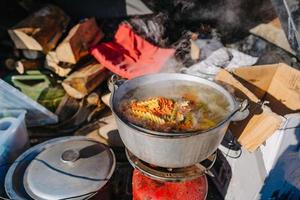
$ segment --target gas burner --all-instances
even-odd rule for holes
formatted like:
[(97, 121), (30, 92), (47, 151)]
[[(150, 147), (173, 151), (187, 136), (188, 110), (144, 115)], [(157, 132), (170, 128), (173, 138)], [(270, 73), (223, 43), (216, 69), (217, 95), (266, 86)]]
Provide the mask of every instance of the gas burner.
[(136, 168), (133, 173), (132, 180), (132, 188), (133, 200), (157, 199), (165, 199), (165, 200), (169, 199), (176, 200), (191, 200), (189, 199), (198, 200), (205, 200), (207, 196), (208, 192), (208, 184), (207, 179), (205, 175), (203, 175), (195, 179), (181, 182), (169, 182), (156, 180), (149, 177), (145, 175)]
[(145, 175), (153, 179), (161, 181), (176, 182), (178, 182), (190, 180), (197, 178), (205, 174), (207, 174), (212, 175), (212, 174), (209, 170), (213, 165), (215, 161), (217, 156), (216, 153), (213, 154), (203, 162), (196, 164), (192, 166), (181, 168), (166, 168), (154, 166), (139, 159), (134, 155), (127, 149), (126, 150), (126, 154), (129, 161), (132, 166), (140, 171)]

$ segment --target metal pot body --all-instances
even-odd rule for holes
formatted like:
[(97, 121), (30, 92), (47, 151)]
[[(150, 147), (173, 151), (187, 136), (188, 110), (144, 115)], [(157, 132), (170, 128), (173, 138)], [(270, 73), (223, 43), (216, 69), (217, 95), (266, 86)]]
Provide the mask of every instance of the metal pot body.
[[(110, 103), (118, 128), (121, 138), (125, 145), (135, 156), (144, 161), (157, 166), (169, 168), (178, 168), (190, 166), (200, 162), (208, 157), (216, 151), (224, 136), (229, 125), (232, 114), (237, 106), (232, 96), (222, 87), (215, 83), (198, 77), (182, 74), (155, 74), (153, 75), (148, 75), (125, 82), (117, 88), (113, 89)], [(227, 118), (226, 118), (215, 127), (203, 132), (177, 133), (165, 133), (148, 130), (133, 125), (122, 118), (118, 107), (120, 102), (130, 90), (138, 88), (141, 85), (146, 85), (155, 82), (168, 82), (169, 80), (182, 82), (184, 85), (184, 81), (194, 82), (196, 84), (202, 84), (207, 85), (217, 90), (223, 94), (227, 100), (230, 106), (230, 112)]]
[(146, 162), (157, 166), (171, 168), (177, 168), (190, 166), (200, 162), (205, 159), (216, 151), (224, 136), (226, 132), (229, 122), (224, 123), (220, 126), (205, 133), (190, 136), (186, 137), (166, 136), (161, 136), (153, 135), (146, 133), (140, 131), (131, 127), (126, 124), (115, 115), (116, 120), (121, 138), (125, 146), (136, 156), (140, 159)]

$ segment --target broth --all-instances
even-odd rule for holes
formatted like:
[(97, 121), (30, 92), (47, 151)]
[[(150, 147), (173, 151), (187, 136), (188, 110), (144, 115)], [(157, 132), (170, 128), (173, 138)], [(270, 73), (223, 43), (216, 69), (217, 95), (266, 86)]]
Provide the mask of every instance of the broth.
[(196, 83), (188, 82), (184, 85), (175, 82), (164, 86), (157, 87), (146, 85), (140, 87), (127, 93), (120, 104), (120, 109), (123, 118), (136, 125), (150, 130), (162, 132), (184, 132), (201, 131), (206, 130), (215, 126), (220, 122), (228, 115), (230, 111), (228, 102), (224, 95), (215, 89), (205, 85), (194, 85)]

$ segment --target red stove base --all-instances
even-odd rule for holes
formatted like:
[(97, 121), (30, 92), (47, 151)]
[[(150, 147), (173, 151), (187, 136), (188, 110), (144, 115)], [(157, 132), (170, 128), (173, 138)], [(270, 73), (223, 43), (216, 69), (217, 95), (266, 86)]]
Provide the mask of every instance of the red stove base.
[(152, 179), (144, 175), (139, 171), (135, 169), (133, 175), (132, 184), (133, 196), (133, 200), (147, 200), (151, 199), (152, 200), (206, 200), (207, 191), (208, 187), (207, 182), (205, 175), (202, 176), (193, 180), (181, 182), (163, 182)]

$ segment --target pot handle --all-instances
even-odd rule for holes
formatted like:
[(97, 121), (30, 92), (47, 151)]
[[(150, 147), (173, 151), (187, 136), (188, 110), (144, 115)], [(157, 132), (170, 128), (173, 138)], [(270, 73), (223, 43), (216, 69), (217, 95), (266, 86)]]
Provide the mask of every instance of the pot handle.
[(123, 84), (126, 80), (122, 78), (115, 74), (114, 73), (108, 81), (108, 87), (111, 93), (110, 101), (110, 105), (112, 109), (112, 102), (115, 92), (118, 88), (119, 86)]
[(217, 150), (216, 152), (212, 154), (212, 155), (207, 158), (207, 161), (211, 161), (210, 162), (207, 167), (206, 164), (202, 163), (197, 163), (196, 166), (198, 166), (201, 170), (202, 168), (203, 172), (211, 177), (214, 177), (214, 175), (211, 171), (211, 169), (215, 163), (215, 162), (217, 158), (217, 152), (218, 154)]
[(108, 81), (108, 86), (109, 90), (113, 93), (119, 86), (123, 84), (126, 80), (122, 78), (115, 74), (114, 73)]
[(249, 108), (248, 110), (249, 104), (247, 99), (246, 99), (242, 101), (239, 105), (234, 112), (233, 111), (229, 118), (231, 118), (231, 121), (239, 121), (243, 120), (248, 117), (249, 113)]

